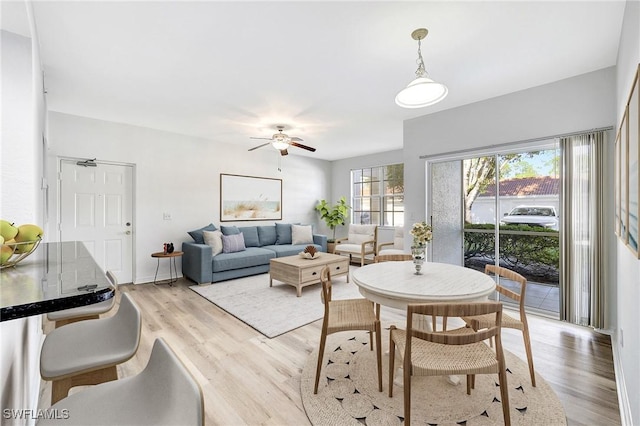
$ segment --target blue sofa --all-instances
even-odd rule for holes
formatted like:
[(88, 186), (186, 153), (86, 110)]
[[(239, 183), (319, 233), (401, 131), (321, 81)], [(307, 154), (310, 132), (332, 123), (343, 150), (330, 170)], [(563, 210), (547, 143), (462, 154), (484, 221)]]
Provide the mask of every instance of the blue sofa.
[[(194, 238), (194, 242), (183, 242), (182, 272), (185, 277), (199, 284), (205, 284), (269, 272), (270, 259), (274, 258), (295, 255), (303, 251), (308, 244), (292, 244), (291, 233), (291, 224), (283, 224), (277, 223), (273, 225), (238, 227), (228, 227), (222, 226), (222, 234), (243, 233), (246, 250), (230, 253), (221, 253), (213, 256), (213, 248), (202, 241), (202, 230), (216, 230), (215, 226), (211, 225), (188, 233)], [(327, 252), (327, 237), (323, 235), (313, 234), (313, 244), (317, 250)]]

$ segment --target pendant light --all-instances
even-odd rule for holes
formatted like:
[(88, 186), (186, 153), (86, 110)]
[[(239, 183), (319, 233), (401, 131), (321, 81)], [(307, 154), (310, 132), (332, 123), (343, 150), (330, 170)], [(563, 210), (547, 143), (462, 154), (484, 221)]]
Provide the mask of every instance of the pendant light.
[(420, 108), (432, 105), (442, 100), (447, 96), (448, 90), (446, 86), (431, 79), (425, 69), (424, 62), (421, 52), (421, 41), (428, 35), (428, 30), (424, 28), (420, 28), (413, 31), (411, 35), (413, 39), (418, 41), (418, 68), (415, 73), (416, 77), (408, 86), (398, 93), (395, 99), (396, 104), (404, 108)]

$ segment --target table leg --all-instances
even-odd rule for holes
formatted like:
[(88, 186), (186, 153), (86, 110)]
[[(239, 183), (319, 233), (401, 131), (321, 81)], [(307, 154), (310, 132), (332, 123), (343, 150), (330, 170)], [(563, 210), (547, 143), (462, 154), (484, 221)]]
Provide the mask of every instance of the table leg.
[(152, 283), (156, 284), (156, 281), (159, 268), (160, 260), (160, 258), (157, 258), (157, 265), (154, 278), (154, 282)]

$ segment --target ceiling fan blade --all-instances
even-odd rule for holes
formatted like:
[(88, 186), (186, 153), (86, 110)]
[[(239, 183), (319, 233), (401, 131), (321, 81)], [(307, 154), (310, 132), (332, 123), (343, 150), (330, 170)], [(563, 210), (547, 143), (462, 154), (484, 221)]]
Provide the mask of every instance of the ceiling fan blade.
[(248, 151), (252, 151), (262, 147), (266, 146), (270, 144), (270, 142), (269, 142), (262, 144), (255, 147), (249, 149)]
[(311, 147), (301, 144), (295, 142), (291, 142), (290, 145), (293, 146), (307, 150), (313, 152), (317, 151), (316, 150), (315, 148)]
[(256, 137), (250, 137), (250, 139), (254, 139), (269, 140), (273, 140), (272, 138)]
[(298, 137), (290, 137), (290, 140), (296, 142), (301, 142), (304, 140)]
[(282, 149), (284, 150), (280, 150), (281, 156), (285, 156), (289, 154), (288, 153), (287, 149)]

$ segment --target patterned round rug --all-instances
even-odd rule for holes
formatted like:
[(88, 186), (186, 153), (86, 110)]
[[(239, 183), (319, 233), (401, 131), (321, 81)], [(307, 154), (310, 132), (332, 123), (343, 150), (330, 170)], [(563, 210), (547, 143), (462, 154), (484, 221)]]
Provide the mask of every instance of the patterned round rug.
[[(317, 356), (317, 349), (311, 353), (302, 372), (301, 389), (302, 401), (309, 420), (314, 425), (399, 425), (403, 423), (403, 393), (401, 372), (396, 375), (392, 399), (388, 397), (388, 355), (383, 355), (383, 392), (377, 392), (377, 381), (375, 352), (370, 350), (368, 333), (343, 333), (329, 336), (317, 395), (313, 394)], [(451, 385), (445, 377), (412, 377), (412, 423), (418, 425), (491, 425), (504, 423), (497, 375), (477, 375), (475, 386), (470, 395), (466, 394), (465, 378), (461, 377), (460, 385)], [(512, 425), (566, 425), (566, 418), (562, 405), (554, 392), (542, 377), (536, 375), (536, 387), (531, 387), (527, 363), (505, 350)]]

